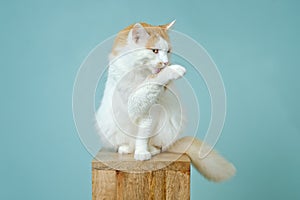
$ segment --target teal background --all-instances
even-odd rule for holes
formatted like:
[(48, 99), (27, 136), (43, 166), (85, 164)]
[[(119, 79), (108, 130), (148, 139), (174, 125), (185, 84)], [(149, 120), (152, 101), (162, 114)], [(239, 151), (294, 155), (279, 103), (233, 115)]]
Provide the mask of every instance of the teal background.
[(1, 0), (0, 5), (0, 55), (1, 61), (0, 76), (1, 106), (0, 175), (0, 199), (58, 199), (91, 199), (91, 157), (80, 142), (72, 117), (72, 88), (76, 73), (82, 61), (97, 44), (129, 24), (140, 21), (144, 21), (154, 24), (162, 24), (177, 18), (175, 30), (186, 33), (204, 46), (218, 66), (226, 87), (228, 102), (228, 109), (225, 127), (216, 148), (235, 163), (238, 171), (236, 177), (225, 183), (215, 184), (207, 181), (193, 170), (192, 177), (191, 199), (300, 199), (300, 163), (299, 154), (300, 150), (299, 67), (300, 38), (299, 1), (279, 1), (275, 0), (255, 1), (119, 1), (78, 1), (37, 1), (7, 1)]

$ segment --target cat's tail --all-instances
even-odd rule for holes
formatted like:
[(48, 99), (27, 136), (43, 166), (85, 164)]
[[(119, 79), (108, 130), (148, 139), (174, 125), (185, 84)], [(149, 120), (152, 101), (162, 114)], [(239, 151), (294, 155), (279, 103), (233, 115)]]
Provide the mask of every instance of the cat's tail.
[(233, 164), (232, 164), (216, 152), (217, 151), (212, 150), (205, 158), (200, 158), (199, 151), (200, 153), (200, 148), (206, 148), (202, 150), (210, 148), (208, 145), (197, 139), (192, 137), (183, 137), (178, 140), (171, 146), (166, 150), (174, 153), (186, 153), (190, 158), (193, 165), (203, 176), (209, 180), (216, 182), (220, 182), (226, 180), (230, 178), (235, 174), (236, 170)]

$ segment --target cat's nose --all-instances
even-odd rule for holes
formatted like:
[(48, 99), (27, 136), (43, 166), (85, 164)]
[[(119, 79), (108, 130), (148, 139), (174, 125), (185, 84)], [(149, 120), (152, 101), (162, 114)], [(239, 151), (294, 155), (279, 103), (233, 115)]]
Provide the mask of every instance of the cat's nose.
[(162, 63), (164, 67), (168, 65), (170, 63), (166, 62), (164, 62)]

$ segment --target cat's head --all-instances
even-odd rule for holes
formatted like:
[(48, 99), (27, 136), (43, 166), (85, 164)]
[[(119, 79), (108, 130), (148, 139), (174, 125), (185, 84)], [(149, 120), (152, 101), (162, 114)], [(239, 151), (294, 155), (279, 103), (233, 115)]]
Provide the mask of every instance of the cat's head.
[(171, 50), (171, 46), (168, 34), (168, 31), (175, 22), (176, 21), (171, 21), (173, 22), (163, 25), (155, 26), (145, 23), (137, 23), (130, 26), (121, 31), (117, 36), (115, 40), (111, 57), (116, 57), (123, 54), (124, 55), (132, 53), (137, 54), (134, 57), (136, 63), (140, 63), (139, 66), (149, 69), (153, 73), (158, 73), (162, 68), (166, 67), (169, 63), (170, 54)]

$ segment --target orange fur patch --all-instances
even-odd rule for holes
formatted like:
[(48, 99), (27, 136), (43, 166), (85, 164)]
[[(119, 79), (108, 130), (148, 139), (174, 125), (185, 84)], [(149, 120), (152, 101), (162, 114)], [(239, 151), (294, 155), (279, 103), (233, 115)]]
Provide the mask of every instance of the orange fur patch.
[[(150, 36), (150, 37), (146, 45), (146, 48), (152, 48), (154, 45), (159, 39), (159, 37), (161, 37), (169, 43), (169, 38), (168, 34), (167, 29), (166, 30), (167, 25), (163, 25), (155, 26), (145, 23), (141, 22), (140, 24), (142, 25)], [(128, 34), (135, 24), (132, 24), (119, 32), (115, 39), (114, 44), (112, 50), (113, 55), (117, 55), (118, 54), (117, 49), (119, 47), (124, 47), (127, 43)]]

